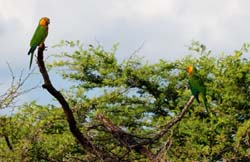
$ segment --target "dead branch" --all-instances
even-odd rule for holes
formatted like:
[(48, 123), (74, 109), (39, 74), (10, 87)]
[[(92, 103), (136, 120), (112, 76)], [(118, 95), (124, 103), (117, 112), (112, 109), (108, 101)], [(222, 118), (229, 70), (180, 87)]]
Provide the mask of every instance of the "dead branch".
[(130, 150), (133, 149), (137, 152), (141, 154), (146, 156), (149, 160), (153, 160), (153, 153), (145, 147), (141, 145), (139, 145), (136, 139), (131, 135), (127, 133), (117, 126), (113, 124), (111, 120), (106, 117), (102, 114), (98, 114), (97, 117), (98, 120), (103, 124), (107, 131), (111, 134), (119, 141), (122, 146), (126, 147), (128, 151), (132, 151)]
[(7, 63), (9, 71), (10, 71), (11, 76), (11, 80), (9, 88), (2, 94), (0, 96), (0, 109), (6, 109), (4, 108), (14, 107), (15, 103), (16, 103), (16, 99), (21, 95), (29, 92), (34, 89), (38, 87), (39, 86), (35, 86), (28, 89), (22, 90), (22, 88), (27, 80), (31, 76), (32, 72), (29, 73), (25, 76), (23, 76), (23, 71), (21, 71), (20, 75), (17, 79), (9, 63)]
[(169, 138), (167, 140), (163, 145), (157, 152), (154, 156), (154, 158), (153, 162), (158, 162), (162, 161), (164, 154), (166, 154), (167, 150), (168, 151), (172, 144), (172, 138), (173, 132), (171, 132), (171, 134)]
[(188, 109), (191, 105), (194, 99), (194, 96), (191, 96), (189, 100), (184, 107), (177, 117), (174, 118), (163, 127), (165, 128), (161, 130), (154, 138), (154, 140), (157, 140), (166, 134), (169, 130), (171, 128), (179, 122), (181, 121), (181, 120), (184, 116)]
[(142, 142), (138, 142), (138, 138), (135, 136), (128, 133), (124, 131), (120, 128), (112, 123), (113, 122), (102, 114), (97, 114), (97, 118), (103, 125), (108, 132), (114, 136), (114, 138), (118, 140), (122, 146), (126, 147), (128, 151), (132, 151), (130, 150), (132, 149), (141, 154), (146, 156), (150, 161), (155, 162), (159, 162), (165, 151), (169, 149), (172, 143), (171, 136), (168, 139), (164, 144), (157, 152), (156, 154), (153, 154), (150, 150), (145, 147), (145, 145), (151, 144), (166, 134), (169, 130), (171, 128), (179, 122), (181, 121), (188, 109), (191, 105), (194, 99), (194, 96), (191, 96), (189, 100), (186, 104), (183, 109), (178, 116), (174, 118), (164, 126), (164, 129), (162, 130), (153, 138), (145, 140)]
[(44, 83), (42, 86), (45, 89), (54, 97), (57, 99), (57, 100), (61, 105), (67, 120), (71, 132), (76, 139), (77, 139), (81, 146), (89, 152), (93, 154), (98, 157), (101, 161), (110, 161), (107, 159), (113, 159), (113, 161), (116, 161), (114, 157), (112, 157), (108, 152), (107, 154), (106, 150), (100, 147), (95, 146), (88, 138), (83, 135), (77, 126), (77, 124), (73, 115), (71, 108), (70, 108), (68, 103), (60, 92), (55, 89), (51, 82), (44, 63), (43, 58), (43, 52), (45, 48), (44, 43), (42, 47), (39, 46), (38, 50), (37, 61), (41, 75), (42, 75)]

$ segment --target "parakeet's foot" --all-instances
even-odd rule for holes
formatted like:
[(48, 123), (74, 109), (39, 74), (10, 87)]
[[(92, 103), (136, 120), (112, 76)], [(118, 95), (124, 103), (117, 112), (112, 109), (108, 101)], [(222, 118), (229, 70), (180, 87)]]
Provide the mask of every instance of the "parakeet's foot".
[(39, 48), (45, 49), (43, 48), (45, 48), (45, 44), (43, 43), (42, 42), (39, 46)]

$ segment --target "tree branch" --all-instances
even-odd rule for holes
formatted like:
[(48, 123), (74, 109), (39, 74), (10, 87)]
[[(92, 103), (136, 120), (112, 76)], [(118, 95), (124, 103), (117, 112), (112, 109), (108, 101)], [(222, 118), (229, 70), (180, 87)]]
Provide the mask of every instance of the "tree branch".
[(191, 96), (189, 100), (184, 107), (177, 117), (173, 118), (170, 122), (165, 125), (163, 130), (162, 130), (157, 134), (158, 135), (154, 137), (154, 140), (157, 140), (167, 133), (170, 128), (171, 128), (179, 122), (181, 121), (181, 120), (184, 116), (188, 109), (191, 105), (194, 100), (194, 96)]
[(147, 145), (151, 143), (153, 143), (158, 140), (168, 132), (169, 130), (170, 129), (179, 122), (181, 121), (181, 120), (184, 116), (188, 109), (191, 105), (194, 100), (194, 96), (191, 96), (189, 100), (186, 104), (182, 110), (179, 114), (164, 126), (163, 125), (163, 129), (159, 132), (152, 138), (147, 139), (142, 141), (142, 142), (139, 143), (139, 145)]
[(10, 151), (11, 150), (12, 152), (13, 148), (11, 144), (7, 135), (4, 135), (5, 140), (7, 145)]
[(84, 149), (98, 157), (103, 161), (108, 161), (105, 159), (109, 159), (112, 158), (111, 155), (104, 150), (99, 147), (96, 146), (82, 134), (77, 126), (77, 124), (73, 115), (72, 111), (69, 106), (68, 102), (66, 101), (64, 97), (60, 92), (55, 89), (51, 82), (44, 63), (43, 58), (43, 52), (45, 48), (44, 43), (42, 47), (39, 46), (38, 51), (37, 61), (39, 68), (40, 72), (42, 75), (44, 82), (45, 83), (41, 86), (45, 89), (54, 97), (55, 97), (62, 107), (68, 123), (69, 125), (70, 130), (73, 135), (78, 141)]
[(11, 107), (15, 107), (16, 99), (21, 95), (29, 92), (34, 89), (38, 87), (39, 86), (35, 86), (25, 90), (22, 90), (22, 88), (27, 80), (31, 76), (32, 72), (29, 73), (25, 76), (23, 76), (23, 71), (21, 71), (20, 75), (17, 79), (9, 63), (7, 63), (11, 76), (11, 82), (9, 88), (2, 94), (0, 94), (0, 109), (10, 108)]
[(102, 114), (98, 114), (97, 117), (98, 120), (103, 124), (107, 131), (111, 134), (119, 141), (121, 145), (127, 148), (129, 152), (132, 148), (133, 149), (137, 152), (141, 154), (146, 156), (149, 160), (153, 160), (153, 153), (145, 147), (141, 145), (139, 145), (136, 139), (131, 135), (127, 133), (117, 126), (113, 124), (111, 120), (106, 117)]
[(154, 158), (153, 162), (157, 162), (161, 161), (161, 160), (164, 155), (164, 152), (165, 154), (167, 150), (168, 151), (172, 144), (172, 134), (173, 136), (172, 132), (170, 136), (164, 144), (157, 152), (154, 156)]
[(181, 121), (188, 109), (191, 105), (194, 99), (194, 96), (191, 96), (189, 100), (186, 104), (183, 109), (178, 116), (174, 118), (164, 126), (164, 129), (157, 134), (154, 138), (147, 139), (142, 142), (138, 142), (137, 138), (134, 136), (124, 131), (120, 128), (112, 123), (113, 122), (102, 114), (97, 114), (97, 118), (104, 126), (107, 131), (114, 136), (114, 138), (118, 140), (122, 146), (126, 147), (129, 152), (132, 149), (141, 154), (146, 156), (149, 160), (153, 162), (157, 162), (160, 161), (162, 154), (163, 156), (164, 151), (169, 149), (172, 143), (171, 137), (166, 141), (162, 147), (158, 150), (156, 154), (154, 154), (149, 150), (145, 147), (145, 145), (150, 144), (157, 140), (167, 133), (169, 130), (171, 128), (179, 122)]

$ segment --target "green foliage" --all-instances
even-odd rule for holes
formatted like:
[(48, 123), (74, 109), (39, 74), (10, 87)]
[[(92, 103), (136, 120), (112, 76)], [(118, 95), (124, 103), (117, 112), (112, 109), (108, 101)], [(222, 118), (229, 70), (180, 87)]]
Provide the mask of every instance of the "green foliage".
[(75, 142), (75, 140), (72, 136), (68, 129), (68, 126), (65, 120), (61, 109), (57, 108), (53, 106), (40, 106), (33, 102), (23, 106), (20, 112), (10, 117), (2, 117), (1, 121), (5, 120), (4, 127), (5, 131), (4, 132), (8, 137), (13, 148), (10, 152), (3, 138), (1, 138), (0, 145), (1, 150), (5, 150), (0, 152), (0, 156), (3, 161), (48, 161), (52, 160), (61, 161), (66, 160), (74, 155), (74, 151), (79, 151), (80, 149)]
[[(133, 150), (127, 151), (126, 147), (120, 144), (118, 140), (105, 130), (100, 122), (96, 119), (96, 115), (102, 113), (123, 130), (143, 141), (157, 136), (168, 122), (180, 112), (192, 94), (188, 87), (186, 69), (187, 65), (193, 65), (198, 69), (199, 75), (203, 77), (207, 90), (208, 105), (213, 115), (206, 114), (203, 104), (194, 102), (179, 124), (174, 127), (161, 138), (151, 142), (145, 146), (155, 154), (169, 138), (172, 142), (171, 148), (164, 151), (163, 161), (204, 161), (229, 160), (233, 161), (250, 159), (249, 139), (250, 131), (250, 61), (242, 57), (243, 52), (248, 51), (250, 45), (244, 44), (242, 49), (230, 55), (223, 55), (219, 57), (215, 57), (207, 50), (205, 45), (193, 41), (189, 49), (194, 53), (198, 53), (197, 57), (190, 55), (182, 59), (171, 62), (160, 60), (155, 64), (151, 64), (134, 55), (127, 60), (117, 60), (115, 54), (118, 47), (116, 44), (109, 52), (100, 46), (95, 47), (91, 45), (86, 48), (78, 41), (63, 41), (56, 47), (65, 48), (70, 52), (63, 52), (55, 56), (55, 61), (49, 66), (57, 71), (63, 78), (72, 84), (72, 88), (63, 90), (73, 112), (81, 131), (96, 144), (103, 146), (111, 153), (123, 158), (124, 161), (147, 161), (146, 157)], [(19, 113), (9, 117), (2, 117), (3, 122), (1, 130), (9, 137), (14, 149), (9, 151), (5, 141), (1, 137), (0, 144), (1, 151), (0, 158), (7, 160), (20, 161), (23, 157), (27, 161), (61, 161), (94, 160), (93, 156), (81, 148), (70, 133), (65, 119), (62, 110), (52, 105), (42, 106), (33, 102), (22, 106)]]

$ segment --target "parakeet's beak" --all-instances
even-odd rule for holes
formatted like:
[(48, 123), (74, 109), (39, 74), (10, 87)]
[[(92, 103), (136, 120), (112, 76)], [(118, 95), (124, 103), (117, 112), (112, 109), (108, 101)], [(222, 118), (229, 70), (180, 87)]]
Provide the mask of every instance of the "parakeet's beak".
[(49, 25), (50, 24), (50, 20), (51, 19), (47, 18), (46, 23), (46, 25)]

